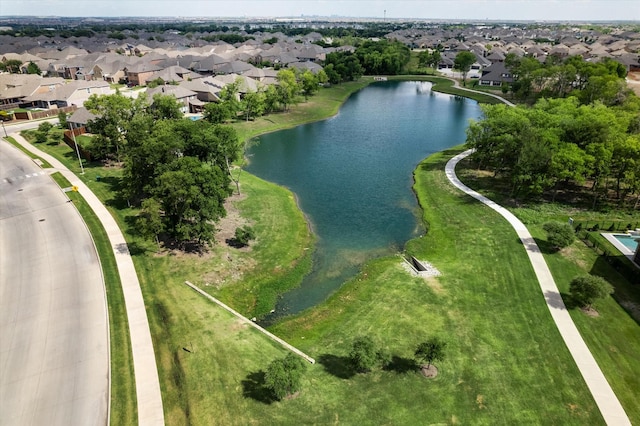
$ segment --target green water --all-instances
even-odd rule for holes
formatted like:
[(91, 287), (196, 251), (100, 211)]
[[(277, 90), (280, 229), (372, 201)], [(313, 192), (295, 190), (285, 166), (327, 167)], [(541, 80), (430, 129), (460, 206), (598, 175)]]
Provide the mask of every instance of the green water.
[(322, 302), (347, 279), (357, 273), (360, 266), (368, 259), (400, 251), (407, 241), (423, 232), (417, 202), (412, 189), (412, 173), (419, 162), (430, 154), (464, 142), (469, 119), (480, 117), (481, 111), (476, 101), (430, 92), (430, 83), (412, 82), (383, 82), (374, 84), (355, 94), (344, 104), (338, 115), (328, 120), (262, 136), (258, 144), (250, 148), (248, 171), (266, 180), (286, 186), (297, 195), (300, 207), (307, 217), (317, 238), (313, 270), (299, 287), (282, 296), (273, 315), (265, 319), (266, 324), (279, 316), (298, 312)]

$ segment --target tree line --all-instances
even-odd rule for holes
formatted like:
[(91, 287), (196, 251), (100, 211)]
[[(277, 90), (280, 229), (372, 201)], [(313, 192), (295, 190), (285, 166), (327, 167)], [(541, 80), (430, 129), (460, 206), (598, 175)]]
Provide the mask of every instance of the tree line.
[(509, 89), (516, 100), (533, 104), (537, 99), (576, 96), (583, 105), (598, 101), (610, 106), (615, 105), (622, 105), (631, 94), (625, 83), (626, 70), (624, 66), (618, 62), (608, 58), (598, 62), (587, 62), (580, 56), (572, 56), (563, 61), (558, 57), (552, 55), (548, 56), (544, 62), (532, 57), (518, 57), (513, 54), (508, 54), (505, 59), (505, 66), (510, 70), (514, 77), (514, 81)]
[[(285, 69), (278, 72), (278, 84), (261, 87), (256, 91), (241, 92), (242, 78), (222, 88), (219, 102), (206, 104), (203, 119), (194, 121), (183, 117), (180, 104), (173, 96), (158, 94), (150, 100), (143, 95), (134, 100), (119, 93), (108, 96), (92, 96), (84, 106), (97, 116), (88, 122), (88, 126), (94, 135), (84, 148), (96, 160), (114, 162), (123, 166), (121, 194), (130, 204), (142, 207), (136, 227), (145, 235), (157, 239), (161, 234), (166, 236), (183, 248), (192, 243), (201, 248), (213, 240), (216, 221), (225, 216), (224, 201), (232, 193), (231, 182), (235, 182), (239, 191), (239, 178), (232, 175), (233, 163), (240, 158), (242, 151), (235, 129), (227, 124), (237, 120), (249, 120), (265, 114), (286, 111), (302, 97), (308, 98), (317, 92), (326, 79), (325, 73)], [(254, 238), (241, 232), (238, 242)]]
[(584, 105), (576, 95), (565, 98), (541, 99), (532, 107), (520, 106), (513, 108), (502, 105), (482, 105), (484, 119), (472, 123), (467, 131), (467, 145), (475, 150), (472, 158), (480, 168), (490, 170), (510, 183), (512, 197), (538, 195), (548, 192), (554, 200), (558, 191), (567, 190), (587, 184), (592, 197), (594, 209), (599, 198), (615, 197), (621, 204), (632, 194), (636, 195), (635, 208), (640, 200), (640, 99), (632, 95), (620, 106), (608, 106), (600, 100)]
[(404, 44), (395, 41), (382, 40), (378, 41), (366, 41), (357, 47), (354, 52), (346, 51), (340, 51), (332, 52), (326, 55), (324, 69), (330, 83), (335, 84), (346, 81), (356, 80), (363, 75), (397, 75), (403, 72), (410, 60), (410, 50)]
[(210, 122), (216, 124), (229, 122), (241, 118), (248, 121), (266, 114), (288, 111), (290, 106), (299, 102), (301, 96), (307, 99), (317, 93), (324, 83), (328, 81), (327, 74), (321, 69), (315, 74), (307, 69), (303, 71), (295, 69), (281, 69), (277, 75), (277, 84), (273, 85), (258, 86), (257, 90), (242, 90), (243, 80), (239, 79), (232, 83), (225, 85), (219, 94), (219, 102), (207, 104), (204, 108), (204, 118)]
[(117, 94), (108, 96), (92, 96), (84, 105), (97, 116), (87, 124), (95, 135), (86, 148), (96, 159), (116, 161), (122, 164), (121, 194), (130, 204), (143, 207), (136, 228), (144, 235), (157, 238), (163, 234), (181, 247), (193, 244), (200, 248), (213, 240), (216, 221), (225, 216), (224, 201), (231, 193), (229, 165), (238, 158), (239, 152), (238, 138), (233, 127), (213, 124), (203, 120), (197, 121), (182, 117), (180, 105), (174, 97), (166, 95), (157, 95), (150, 101), (144, 96), (134, 99)]

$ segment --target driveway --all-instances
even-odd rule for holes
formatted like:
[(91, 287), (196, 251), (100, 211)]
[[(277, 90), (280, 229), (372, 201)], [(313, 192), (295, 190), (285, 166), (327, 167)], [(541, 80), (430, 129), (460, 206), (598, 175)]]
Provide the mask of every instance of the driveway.
[(0, 141), (0, 337), (0, 425), (106, 425), (108, 415), (109, 383), (109, 347), (106, 303), (101, 268), (89, 233), (76, 209), (47, 174), (22, 153), (4, 141)]

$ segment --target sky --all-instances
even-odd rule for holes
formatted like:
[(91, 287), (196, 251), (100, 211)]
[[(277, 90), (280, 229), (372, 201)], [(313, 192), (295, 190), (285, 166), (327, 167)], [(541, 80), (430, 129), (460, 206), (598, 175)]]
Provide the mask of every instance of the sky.
[(332, 16), (389, 19), (401, 18), (495, 20), (592, 21), (615, 20), (640, 21), (640, 0), (408, 0), (236, 0), (0, 0), (0, 16), (17, 15), (41, 16), (136, 16), (201, 17), (275, 17)]

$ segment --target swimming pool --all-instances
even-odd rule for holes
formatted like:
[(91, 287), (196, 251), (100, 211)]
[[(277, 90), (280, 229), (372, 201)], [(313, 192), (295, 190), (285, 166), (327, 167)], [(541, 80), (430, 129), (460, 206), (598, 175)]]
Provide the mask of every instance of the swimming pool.
[(621, 234), (613, 234), (614, 238), (617, 240), (630, 250), (635, 253), (636, 250), (638, 246), (638, 241), (633, 238), (629, 235)]
[(636, 250), (638, 246), (638, 242), (629, 234), (605, 233), (600, 234), (606, 239), (617, 249), (632, 261)]

